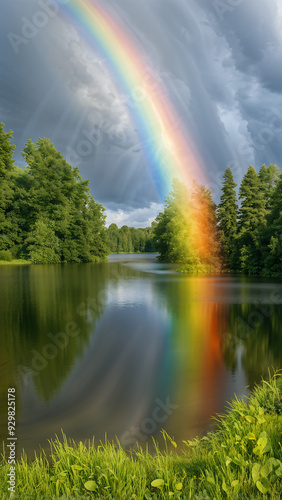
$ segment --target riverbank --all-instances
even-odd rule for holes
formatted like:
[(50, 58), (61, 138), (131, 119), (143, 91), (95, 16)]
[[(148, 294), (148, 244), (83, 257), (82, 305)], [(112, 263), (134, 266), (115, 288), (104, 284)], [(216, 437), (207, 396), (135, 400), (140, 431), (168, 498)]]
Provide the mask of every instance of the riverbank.
[[(0, 260), (0, 266), (3, 265), (28, 265), (35, 264), (32, 262), (27, 260), (19, 259), (14, 259), (10, 261)], [(109, 257), (107, 256), (103, 258), (96, 257), (98, 258), (93, 259), (93, 261), (87, 262), (85, 263), (95, 263), (106, 262), (110, 259), (107, 258)], [(42, 265), (49, 265), (51, 264), (45, 263)], [(63, 262), (61, 262), (57, 264), (63, 264)]]
[(30, 265), (31, 263), (31, 261), (24, 260), (20, 259), (14, 259), (10, 261), (8, 261), (0, 260), (0, 266), (3, 265)]
[[(140, 449), (128, 453), (118, 443), (88, 444), (69, 442), (63, 434), (63, 439), (50, 442), (51, 448), (51, 458), (48, 462), (44, 454), (28, 463), (25, 457), (16, 463), (15, 472), (16, 485), (14, 498), (25, 499), (85, 498), (118, 499), (158, 499), (175, 498), (205, 500), (210, 499), (280, 499), (282, 494), (282, 381), (281, 372), (255, 388), (247, 402), (235, 399), (231, 404), (229, 414), (217, 418), (218, 430), (200, 439), (185, 442), (186, 450), (180, 454), (169, 450), (178, 446), (164, 431), (163, 435), (166, 445), (166, 452), (161, 452), (156, 442), (154, 455)], [(0, 477), (1, 500), (8, 498), (7, 481), (10, 466), (7, 462), (8, 457), (2, 458)]]

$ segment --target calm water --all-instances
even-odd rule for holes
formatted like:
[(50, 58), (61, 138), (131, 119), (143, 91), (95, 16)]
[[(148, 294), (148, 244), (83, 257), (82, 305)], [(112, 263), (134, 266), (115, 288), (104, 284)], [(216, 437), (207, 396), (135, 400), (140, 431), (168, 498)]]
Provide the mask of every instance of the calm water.
[(160, 429), (164, 428), (178, 442), (202, 434), (212, 427), (211, 415), (226, 410), (226, 402), (237, 396), (245, 396), (262, 375), (266, 375), (269, 367), (282, 368), (282, 281), (228, 276), (188, 277), (176, 272), (175, 267), (158, 263), (153, 254), (111, 256), (109, 263), (32, 266), (4, 266), (0, 268), (0, 321), (1, 335), (0, 366), (1, 370), (0, 391), (1, 405), (0, 438), (7, 439), (7, 387), (15, 387), (17, 396), (17, 423), (18, 453), (23, 446), (29, 456), (39, 445), (48, 448), (47, 440), (63, 431), (78, 441), (94, 436), (98, 439), (118, 437), (126, 447), (137, 441), (146, 442), (153, 433), (158, 438)]

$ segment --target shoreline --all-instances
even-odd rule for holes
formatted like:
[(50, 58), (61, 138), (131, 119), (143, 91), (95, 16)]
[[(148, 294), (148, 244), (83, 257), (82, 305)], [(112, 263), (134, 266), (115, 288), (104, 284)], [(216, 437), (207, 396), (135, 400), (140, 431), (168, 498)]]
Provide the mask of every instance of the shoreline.
[(14, 259), (10, 261), (8, 261), (0, 260), (0, 266), (3, 265), (29, 265), (33, 264), (29, 261), (27, 261), (20, 259)]
[[(191, 272), (183, 270), (180, 268), (175, 271), (185, 276), (198, 277), (211, 276), (209, 275), (221, 277), (219, 276), (242, 277), (268, 279), (281, 279), (282, 275), (253, 275), (245, 274), (241, 272), (229, 270), (213, 271)], [(123, 252), (121, 253), (117, 253), (109, 254), (105, 259), (101, 259), (87, 262), (61, 262), (54, 264), (44, 263), (46, 264), (36, 264), (30, 261), (19, 259), (14, 259), (10, 261), (0, 260), (0, 267), (9, 265), (13, 266), (20, 265), (20, 266), (25, 265), (47, 265), (75, 264), (79, 264), (102, 263), (109, 262), (109, 256), (114, 255), (139, 255), (153, 253), (157, 252)], [(178, 264), (160, 261), (156, 259), (157, 262), (165, 264)]]

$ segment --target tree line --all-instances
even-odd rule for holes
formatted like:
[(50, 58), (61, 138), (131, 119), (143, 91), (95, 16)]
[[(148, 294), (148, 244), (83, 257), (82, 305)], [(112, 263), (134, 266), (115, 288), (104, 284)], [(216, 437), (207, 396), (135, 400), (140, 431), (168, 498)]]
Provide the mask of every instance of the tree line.
[(126, 225), (124, 225), (120, 228), (114, 223), (111, 224), (108, 229), (108, 237), (110, 252), (114, 254), (119, 253), (131, 253), (154, 252), (155, 250), (153, 239), (154, 226), (157, 224), (154, 221), (150, 227), (144, 228), (139, 228), (129, 227)]
[(0, 126), (0, 260), (10, 261), (15, 258), (30, 261), (36, 264), (70, 262), (94, 262), (105, 260), (110, 253), (146, 252), (153, 251), (153, 227), (138, 229), (124, 225), (119, 229), (116, 224), (111, 224), (109, 228), (105, 227), (105, 208), (95, 201), (89, 190), (89, 180), (82, 180), (79, 169), (71, 166), (54, 146), (48, 138), (40, 139), (34, 144), (30, 139), (26, 144), (22, 153), (27, 165), (23, 170), (14, 165), (13, 157), (15, 145), (11, 144), (12, 132), (5, 132), (3, 122)]
[(250, 165), (239, 187), (239, 200), (237, 199), (236, 188), (231, 168), (227, 167), (224, 173), (220, 203), (217, 207), (212, 199), (210, 191), (195, 183), (193, 187), (189, 189), (179, 181), (175, 180), (171, 194), (167, 197), (164, 212), (159, 214), (154, 232), (155, 249), (160, 253), (160, 260), (170, 262), (177, 262), (182, 264), (182, 271), (191, 273), (227, 270), (253, 275), (282, 276), (282, 178), (281, 173), (277, 165), (270, 164), (267, 168), (264, 164), (257, 173), (254, 167)]
[(243, 178), (239, 188), (239, 194), (240, 206), (238, 206), (235, 189), (236, 185), (233, 178), (232, 172), (229, 167), (225, 170), (220, 203), (218, 209), (218, 214), (220, 237), (225, 264), (231, 269), (240, 272), (251, 275), (282, 276), (282, 178), (281, 173), (277, 165), (272, 164), (267, 167), (263, 165), (257, 173), (253, 166), (249, 166), (248, 170)]

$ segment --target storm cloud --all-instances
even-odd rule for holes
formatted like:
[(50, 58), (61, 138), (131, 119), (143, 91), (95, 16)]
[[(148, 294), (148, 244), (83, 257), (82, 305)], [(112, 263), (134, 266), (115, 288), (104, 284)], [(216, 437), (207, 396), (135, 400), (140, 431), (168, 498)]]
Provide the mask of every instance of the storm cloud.
[[(148, 63), (148, 69), (166, 90), (166, 96), (175, 109), (187, 137), (206, 165), (208, 187), (212, 190), (216, 202), (219, 198), (222, 174), (227, 165), (232, 166), (236, 182), (240, 182), (250, 163), (259, 168), (262, 164), (276, 163), (279, 167), (282, 150), (282, 8), (277, 0), (212, 0), (156, 0), (141, 2), (134, 0), (107, 0), (102, 3), (130, 35)], [(132, 96), (121, 92), (106, 58), (83, 40), (78, 28), (64, 14), (64, 5), (72, 1), (31, 0), (27, 2), (3, 0), (1, 20), (1, 118), (7, 130), (12, 129), (17, 147), (15, 155), (16, 165), (24, 166), (21, 151), (28, 138), (49, 137), (71, 164), (79, 167), (83, 178), (89, 178), (92, 194), (108, 209), (109, 221), (139, 226), (149, 224), (162, 206), (163, 201), (160, 197), (139, 141), (132, 113)]]

